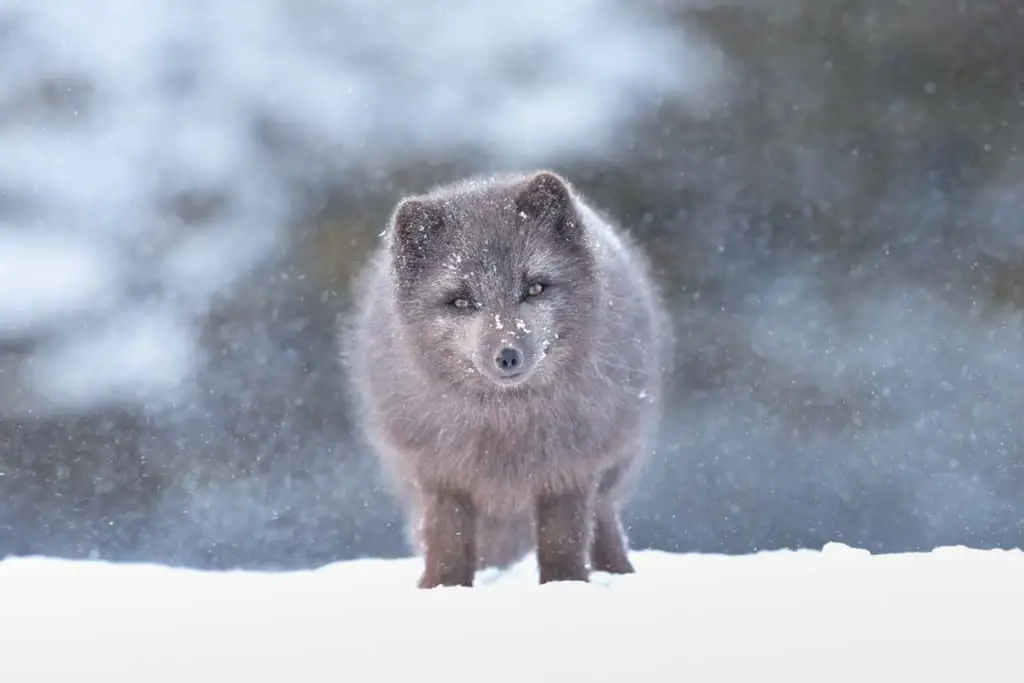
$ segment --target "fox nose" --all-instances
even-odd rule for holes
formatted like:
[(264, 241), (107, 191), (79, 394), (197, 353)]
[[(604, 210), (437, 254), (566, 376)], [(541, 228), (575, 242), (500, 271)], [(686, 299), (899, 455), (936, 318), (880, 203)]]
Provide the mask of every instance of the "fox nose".
[(523, 363), (523, 355), (518, 349), (511, 347), (505, 347), (500, 350), (495, 359), (495, 363), (498, 369), (504, 373), (511, 374), (517, 373), (521, 370)]

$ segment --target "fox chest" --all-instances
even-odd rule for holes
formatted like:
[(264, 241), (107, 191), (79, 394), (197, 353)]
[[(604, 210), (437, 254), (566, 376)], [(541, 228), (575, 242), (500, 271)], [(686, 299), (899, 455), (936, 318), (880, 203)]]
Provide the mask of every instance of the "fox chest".
[(421, 476), (472, 488), (478, 487), (519, 489), (543, 487), (548, 482), (572, 480), (602, 468), (618, 451), (627, 426), (622, 418), (601, 420), (588, 413), (585, 406), (566, 402), (558, 406), (510, 407), (503, 409), (469, 406), (466, 412), (452, 409), (447, 415), (435, 414), (434, 419), (420, 421), (409, 446), (418, 454)]

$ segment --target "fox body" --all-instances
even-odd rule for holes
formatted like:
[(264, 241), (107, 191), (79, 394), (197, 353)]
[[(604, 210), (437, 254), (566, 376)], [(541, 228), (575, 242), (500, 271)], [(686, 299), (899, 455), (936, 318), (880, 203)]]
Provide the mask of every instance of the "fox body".
[(510, 564), (536, 548), (541, 582), (588, 579), (589, 570), (632, 573), (619, 511), (648, 452), (658, 418), (669, 346), (666, 317), (643, 256), (627, 236), (587, 204), (565, 178), (549, 171), (473, 178), (401, 200), (392, 213), (384, 241), (357, 281), (355, 310), (343, 343), (364, 430), (407, 511), (411, 538), (425, 555), (420, 587), (472, 585), (477, 567)]

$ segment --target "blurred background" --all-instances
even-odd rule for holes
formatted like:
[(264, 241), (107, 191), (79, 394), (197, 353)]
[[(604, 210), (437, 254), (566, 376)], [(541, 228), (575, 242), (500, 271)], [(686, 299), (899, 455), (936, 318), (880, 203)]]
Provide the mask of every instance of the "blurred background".
[(199, 567), (296, 568), (356, 557), (405, 555), (400, 516), (351, 418), (334, 336), (336, 318), (349, 306), (348, 287), (400, 196), (475, 172), (549, 167), (561, 172), (635, 233), (656, 265), (678, 335), (676, 369), (658, 451), (625, 515), (634, 548), (736, 553), (839, 541), (881, 552), (928, 549), (938, 545), (1021, 546), (1024, 539), (1024, 225), (1024, 6), (1014, 0), (519, 0), (515, 3), (376, 0), (45, 0), (0, 0), (0, 553), (151, 561)]

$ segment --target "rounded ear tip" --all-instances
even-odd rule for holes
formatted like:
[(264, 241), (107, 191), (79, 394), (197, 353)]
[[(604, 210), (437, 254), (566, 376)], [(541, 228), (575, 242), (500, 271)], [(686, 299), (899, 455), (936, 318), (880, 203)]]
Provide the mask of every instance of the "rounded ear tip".
[(433, 225), (441, 221), (437, 206), (424, 198), (416, 196), (410, 196), (400, 200), (393, 211), (392, 222), (401, 228), (411, 224)]
[(536, 172), (530, 177), (529, 186), (554, 190), (567, 190), (567, 182), (563, 177), (554, 172), (547, 170), (541, 170)]
[(546, 170), (539, 170), (530, 175), (522, 186), (519, 195), (519, 201), (525, 205), (550, 206), (569, 203), (571, 196), (571, 191), (566, 180), (556, 173)]
[(424, 246), (443, 225), (444, 218), (437, 204), (424, 197), (410, 196), (399, 201), (394, 210), (387, 231), (388, 241), (394, 250), (401, 252), (422, 250)]
[(424, 214), (424, 203), (416, 197), (406, 197), (399, 201), (394, 210), (394, 215), (396, 218)]

